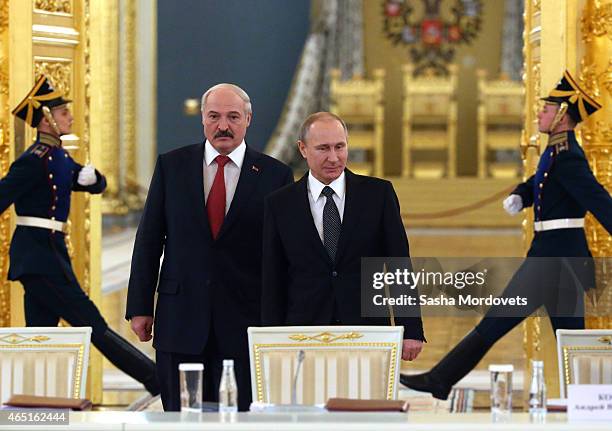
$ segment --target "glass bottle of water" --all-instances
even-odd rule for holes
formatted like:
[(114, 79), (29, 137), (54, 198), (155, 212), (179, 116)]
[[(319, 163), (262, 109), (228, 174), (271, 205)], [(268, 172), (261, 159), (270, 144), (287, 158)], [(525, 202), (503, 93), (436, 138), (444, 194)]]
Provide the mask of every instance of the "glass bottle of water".
[(546, 395), (546, 387), (543, 370), (543, 361), (531, 360), (532, 368), (532, 374), (529, 397), (529, 413), (532, 415), (541, 415), (546, 413), (547, 406), (546, 405), (547, 400)]
[(219, 388), (219, 412), (224, 413), (232, 413), (237, 412), (238, 408), (237, 400), (238, 396), (238, 390), (234, 370), (234, 360), (223, 360), (223, 370)]

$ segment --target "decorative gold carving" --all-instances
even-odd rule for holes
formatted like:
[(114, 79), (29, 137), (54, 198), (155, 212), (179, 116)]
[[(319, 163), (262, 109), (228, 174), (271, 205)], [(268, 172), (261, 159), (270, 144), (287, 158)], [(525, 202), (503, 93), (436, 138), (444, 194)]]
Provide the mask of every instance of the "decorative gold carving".
[(612, 345), (612, 337), (610, 336), (603, 336), (599, 338), (598, 339), (597, 341), (603, 344)]
[(601, 96), (598, 81), (599, 77), (604, 74), (597, 74), (597, 65), (593, 64), (586, 64), (584, 57), (581, 61), (581, 68), (580, 73), (578, 78), (580, 86), (591, 96), (598, 100)]
[(584, 13), (581, 18), (582, 37), (584, 42), (587, 43), (592, 42), (595, 37), (607, 36), (608, 38), (612, 40), (612, 4), (609, 3), (602, 6), (600, 1), (598, 0), (593, 2), (590, 13)]
[(34, 9), (42, 11), (51, 13), (72, 14), (72, 0), (35, 0), (34, 5)]
[[(85, 73), (83, 78), (84, 82), (84, 93), (85, 97), (83, 109), (84, 117), (82, 133), (82, 146), (88, 160), (90, 159), (91, 150), (90, 139), (90, 119), (91, 91), (90, 87), (91, 77), (90, 46), (90, 39), (89, 35), (90, 23), (90, 0), (84, 0), (84, 14), (83, 19), (86, 32), (85, 42), (83, 55)], [(89, 295), (91, 288), (91, 256), (90, 252), (91, 248), (91, 198), (89, 192), (83, 195), (84, 205), (84, 239), (83, 256), (85, 264), (83, 270), (83, 276), (81, 286), (84, 291)], [(97, 379), (101, 380), (100, 375)], [(99, 361), (99, 354), (97, 356)]]
[[(581, 135), (584, 145), (590, 145), (597, 146), (603, 143), (608, 142), (612, 142), (612, 124), (608, 124), (603, 121), (595, 121), (595, 127), (587, 129), (581, 129)], [(596, 170), (596, 166), (592, 166), (592, 170)]]
[(9, 78), (8, 75), (8, 63), (6, 58), (0, 58), (0, 95), (6, 96), (8, 97)]
[(40, 343), (51, 340), (51, 338), (47, 336), (42, 335), (38, 335), (30, 337), (25, 337), (16, 333), (12, 333), (5, 336), (0, 337), (0, 342), (6, 343), (14, 345), (22, 344), (28, 342), (33, 342)]
[(322, 333), (312, 336), (304, 334), (298, 334), (290, 335), (289, 338), (294, 341), (300, 342), (311, 341), (315, 341), (325, 343), (327, 344), (332, 343), (338, 340), (352, 340), (362, 338), (364, 335), (356, 332), (350, 332), (345, 334), (341, 334), (337, 335), (326, 331)]
[(120, 141), (123, 147), (125, 156), (124, 189), (124, 198), (130, 210), (138, 210), (142, 208), (143, 203), (140, 197), (140, 188), (138, 182), (137, 146), (136, 113), (136, 21), (136, 1), (123, 2), (123, 30), (122, 65), (123, 84), (121, 105), (124, 109), (121, 116), (121, 122), (122, 136)]
[[(11, 155), (11, 143), (9, 93), (9, 68), (8, 57), (9, 35), (7, 31), (8, 26), (9, 0), (0, 0), (0, 177), (4, 177), (7, 173), (9, 168)], [(0, 327), (11, 326), (11, 290), (7, 275), (9, 267), (9, 240), (11, 236), (10, 211), (5, 211), (0, 217), (0, 252)]]
[(612, 96), (612, 60), (610, 60), (608, 64), (608, 67), (599, 75), (599, 79), (601, 83), (601, 84), (607, 91), (610, 96)]
[(119, 57), (120, 50), (119, 35), (119, 0), (107, 0), (102, 8), (97, 10), (100, 22), (105, 31), (104, 37), (100, 41), (99, 50), (96, 55), (102, 58), (100, 69), (100, 77), (104, 76), (102, 98), (102, 110), (101, 115), (107, 126), (105, 133), (105, 148), (102, 154), (101, 169), (106, 177), (107, 185), (102, 202), (102, 214), (124, 215), (129, 211), (122, 197), (120, 168), (122, 164), (121, 160), (120, 129), (120, 120), (119, 115), (120, 109), (118, 88), (120, 84), (119, 73)]
[[(584, 56), (581, 62), (580, 84), (595, 96), (602, 105), (601, 109), (586, 120), (580, 130), (580, 136), (588, 162), (596, 178), (608, 191), (612, 191), (612, 164), (610, 157), (612, 153), (612, 123), (609, 119), (612, 112), (610, 108), (612, 100), (612, 65), (608, 53), (612, 45), (612, 3), (598, 0), (587, 0), (581, 19), (583, 38), (585, 43)], [(596, 285), (595, 292), (590, 292), (586, 307), (587, 314), (586, 323), (588, 328), (602, 328), (609, 327), (612, 320), (612, 278), (610, 274), (612, 270), (612, 238), (591, 214), (587, 214), (585, 228), (590, 250), (595, 257)]]
[(71, 93), (72, 71), (72, 62), (66, 61), (58, 61), (54, 62), (50, 61), (35, 61), (34, 67), (35, 73), (35, 77), (37, 78), (43, 74), (48, 77), (54, 87), (61, 91), (70, 98)]
[(9, 18), (9, 0), (0, 0), (0, 33), (1, 33), (8, 28)]
[[(542, 70), (541, 65), (542, 33), (541, 22), (542, 4), (540, 0), (525, 1), (524, 28), (524, 67), (525, 73), (523, 78), (525, 87), (524, 128), (524, 134), (522, 138), (524, 178), (528, 178), (534, 173), (540, 150), (541, 140), (537, 124), (537, 117), (540, 106)], [(529, 317), (523, 321), (523, 345), (526, 359), (532, 359), (537, 358), (544, 359), (542, 325), (541, 317)], [(522, 225), (523, 229), (523, 242), (526, 250), (529, 246), (533, 237), (533, 216), (530, 212), (526, 212)]]
[(612, 96), (612, 60), (609, 61), (606, 68), (601, 72), (597, 65), (592, 63), (587, 64), (586, 60), (584, 57), (581, 61), (581, 71), (578, 79), (581, 86), (591, 95), (595, 98), (598, 99), (604, 96), (601, 91), (602, 86), (606, 90), (609, 96)]

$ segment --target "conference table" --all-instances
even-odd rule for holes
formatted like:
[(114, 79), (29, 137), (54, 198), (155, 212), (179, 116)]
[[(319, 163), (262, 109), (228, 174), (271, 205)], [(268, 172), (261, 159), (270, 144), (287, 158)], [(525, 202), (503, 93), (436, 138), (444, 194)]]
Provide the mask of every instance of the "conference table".
[(297, 413), (243, 413), (231, 414), (209, 413), (181, 413), (106, 411), (95, 412), (71, 412), (69, 418), (69, 424), (57, 425), (52, 427), (30, 424), (0, 425), (0, 430), (41, 430), (46, 429), (75, 431), (76, 430), (142, 431), (167, 430), (233, 430), (258, 431), (273, 430), (304, 431), (339, 431), (382, 430), (386, 431), (403, 430), (421, 430), (426, 431), (449, 430), (518, 430), (522, 431), (539, 430), (612, 430), (612, 424), (605, 422), (568, 422), (566, 413), (549, 413), (543, 422), (536, 423), (531, 420), (528, 413), (513, 413), (506, 422), (493, 423), (491, 413), (429, 413), (425, 412), (401, 413), (349, 413), (345, 412)]

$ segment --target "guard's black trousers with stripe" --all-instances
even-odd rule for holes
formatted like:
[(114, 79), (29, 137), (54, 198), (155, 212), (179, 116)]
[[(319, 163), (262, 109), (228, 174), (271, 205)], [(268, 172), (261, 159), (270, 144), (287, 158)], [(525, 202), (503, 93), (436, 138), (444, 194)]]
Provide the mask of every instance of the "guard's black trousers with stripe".
[(154, 362), (123, 338), (110, 329), (96, 306), (82, 290), (76, 279), (70, 279), (63, 275), (23, 275), (20, 279), (25, 291), (24, 301), (26, 325), (32, 327), (52, 327), (58, 325), (60, 318), (66, 321), (73, 327), (88, 326), (92, 328), (92, 336), (91, 341), (102, 354), (121, 370), (143, 384), (148, 391), (154, 395), (160, 394), (159, 385)]

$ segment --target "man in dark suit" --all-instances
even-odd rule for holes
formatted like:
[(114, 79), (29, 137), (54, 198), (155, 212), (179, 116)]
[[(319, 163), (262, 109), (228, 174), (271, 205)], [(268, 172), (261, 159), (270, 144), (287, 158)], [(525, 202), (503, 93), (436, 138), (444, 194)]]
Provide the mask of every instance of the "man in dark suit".
[(428, 373), (400, 377), (401, 382), (412, 389), (432, 393), (435, 398), (446, 399), (453, 385), (474, 368), (494, 343), (541, 306), (547, 310), (553, 329), (584, 329), (584, 291), (595, 286), (594, 267), (584, 230), (584, 218), (587, 211), (591, 212), (608, 232), (612, 235), (612, 196), (594, 177), (584, 153), (575, 136), (574, 127), (602, 106), (587, 94), (577, 83), (567, 70), (557, 85), (544, 100), (544, 104), (538, 116), (539, 131), (549, 135), (548, 145), (540, 157), (536, 173), (523, 183), (519, 184), (503, 204), (507, 212), (513, 215), (530, 206), (534, 207), (534, 236), (526, 258), (501, 295), (506, 298), (519, 296), (527, 298), (527, 305), (516, 313), (509, 313), (509, 307), (493, 306), (475, 328)]
[[(162, 389), (162, 400), (165, 411), (180, 410), (178, 364), (184, 362), (204, 363), (204, 400), (217, 401), (223, 359), (234, 359), (240, 410), (248, 410), (251, 399), (247, 327), (260, 325), (261, 257), (264, 196), (284, 185), (293, 182), (292, 171), (280, 162), (247, 146), (244, 137), (252, 116), (251, 103), (247, 93), (233, 84), (219, 84), (206, 91), (202, 98), (202, 119), (206, 141), (181, 148), (159, 156), (136, 237), (129, 284), (126, 317), (141, 341), (150, 341), (153, 325), (157, 367)], [(163, 260), (158, 284), (158, 271), (162, 253)], [(156, 287), (158, 295), (154, 314), (154, 298)]]
[(9, 280), (19, 280), (24, 287), (25, 318), (27, 326), (57, 326), (61, 317), (73, 326), (90, 326), (92, 330), (91, 341), (101, 353), (120, 369), (142, 383), (151, 394), (158, 395), (159, 389), (154, 363), (146, 356), (111, 329), (95, 305), (81, 288), (72, 267), (65, 240), (66, 223), (70, 212), (71, 196), (72, 191), (100, 194), (106, 187), (105, 177), (90, 165), (83, 166), (74, 161), (62, 145), (61, 136), (71, 133), (73, 118), (63, 92), (54, 88), (45, 76), (40, 76), (35, 85), (12, 113), (37, 130), (36, 141), (12, 164), (7, 175), (0, 180), (0, 214), (14, 203), (16, 214), (16, 228), (11, 242)]
[[(390, 182), (376, 178), (357, 175), (346, 169), (348, 150), (348, 137), (346, 125), (340, 117), (327, 112), (311, 114), (303, 123), (298, 142), (299, 150), (309, 165), (309, 172), (296, 183), (271, 194), (266, 201), (264, 225), (264, 245), (262, 301), (262, 320), (264, 325), (353, 325), (368, 324), (389, 325), (389, 318), (374, 318), (366, 319), (361, 317), (361, 257), (409, 257), (409, 246), (405, 230), (401, 219), (398, 200)], [(396, 322), (404, 326), (403, 359), (412, 360), (421, 352), (424, 335), (420, 317), (402, 318), (396, 316)]]

